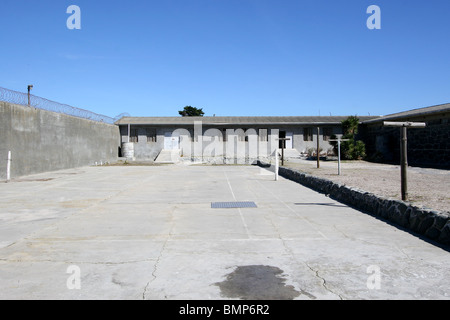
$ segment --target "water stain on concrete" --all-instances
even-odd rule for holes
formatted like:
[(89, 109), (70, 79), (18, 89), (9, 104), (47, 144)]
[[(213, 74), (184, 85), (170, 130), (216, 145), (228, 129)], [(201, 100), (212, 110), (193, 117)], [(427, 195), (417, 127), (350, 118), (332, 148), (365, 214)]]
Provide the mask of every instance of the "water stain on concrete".
[(238, 266), (234, 271), (227, 275), (227, 278), (223, 282), (215, 283), (220, 288), (222, 295), (231, 298), (239, 298), (245, 300), (291, 300), (298, 296), (302, 293), (296, 290), (291, 286), (285, 284), (286, 279), (283, 278), (283, 270), (273, 266), (255, 265), (250, 265), (248, 266)]

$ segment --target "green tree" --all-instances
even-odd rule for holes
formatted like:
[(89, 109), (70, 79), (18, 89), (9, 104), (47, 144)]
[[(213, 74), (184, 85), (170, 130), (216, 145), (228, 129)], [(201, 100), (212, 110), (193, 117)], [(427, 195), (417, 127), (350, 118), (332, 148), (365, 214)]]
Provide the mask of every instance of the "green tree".
[(202, 109), (200, 109), (190, 106), (186, 106), (183, 111), (179, 111), (179, 114), (184, 117), (203, 117), (204, 115), (204, 113)]
[(352, 136), (354, 139), (358, 132), (359, 122), (359, 118), (358, 118), (355, 116), (351, 116), (346, 119), (347, 120), (342, 121), (342, 126), (344, 134), (348, 136)]
[[(349, 116), (346, 120), (342, 121), (343, 134), (342, 139), (348, 139), (348, 141), (343, 141), (341, 144), (341, 155), (342, 159), (347, 160), (360, 160), (366, 157), (365, 143), (360, 140), (356, 140), (356, 136), (358, 132), (359, 124), (359, 119), (355, 116)], [(337, 142), (331, 142), (334, 148), (336, 155), (338, 146)], [(335, 135), (330, 138), (336, 139)]]

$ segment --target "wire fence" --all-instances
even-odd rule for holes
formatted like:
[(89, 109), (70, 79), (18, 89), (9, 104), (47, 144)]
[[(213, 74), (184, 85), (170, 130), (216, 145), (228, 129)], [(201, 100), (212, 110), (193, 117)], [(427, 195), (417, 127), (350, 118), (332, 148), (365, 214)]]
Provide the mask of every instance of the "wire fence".
[(89, 111), (73, 107), (69, 105), (63, 104), (49, 100), (40, 97), (25, 93), (15, 91), (7, 89), (0, 87), (0, 101), (2, 101), (14, 104), (36, 108), (77, 117), (110, 124), (114, 124), (114, 122), (118, 120), (118, 117), (114, 118), (99, 114)]

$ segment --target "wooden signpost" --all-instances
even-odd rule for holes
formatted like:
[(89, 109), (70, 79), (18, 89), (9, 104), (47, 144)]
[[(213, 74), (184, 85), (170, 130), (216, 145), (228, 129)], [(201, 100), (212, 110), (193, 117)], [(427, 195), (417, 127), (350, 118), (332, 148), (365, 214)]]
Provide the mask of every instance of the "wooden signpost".
[(401, 167), (401, 193), (403, 202), (408, 200), (407, 181), (407, 168), (408, 164), (407, 159), (407, 128), (425, 128), (427, 123), (411, 122), (386, 122), (386, 121), (382, 123), (386, 127), (400, 127), (401, 131), (401, 139), (400, 137), (401, 143), (400, 151)]
[(282, 141), (282, 147), (281, 149), (282, 153), (281, 157), (282, 165), (284, 165), (284, 150), (286, 145), (286, 141), (290, 140), (290, 138), (278, 138), (280, 139), (276, 139)]
[(317, 152), (316, 150), (317, 158), (317, 168), (320, 168), (320, 139), (319, 141), (320, 135), (320, 127), (317, 127)]
[[(278, 157), (278, 149), (276, 149), (275, 154), (275, 180), (278, 181), (279, 162)], [(280, 138), (275, 140), (283, 141), (282, 142), (281, 146), (283, 147), (281, 148), (282, 152), (281, 158), (282, 164), (283, 166), (284, 164), (284, 155), (285, 141), (290, 140), (290, 138)]]

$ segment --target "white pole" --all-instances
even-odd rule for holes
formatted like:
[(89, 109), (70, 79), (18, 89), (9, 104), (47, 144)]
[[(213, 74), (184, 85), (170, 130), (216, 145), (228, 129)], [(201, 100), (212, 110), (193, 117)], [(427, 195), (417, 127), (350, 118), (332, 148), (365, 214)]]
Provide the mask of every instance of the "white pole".
[(278, 181), (278, 176), (279, 166), (278, 149), (276, 149), (275, 152), (275, 181)]
[(6, 177), (6, 181), (9, 182), (10, 180), (10, 176), (11, 160), (11, 151), (8, 152), (7, 164)]
[(328, 141), (337, 141), (338, 145), (338, 175), (342, 174), (341, 173), (341, 142), (344, 141), (349, 141), (349, 139), (343, 139), (339, 138), (337, 139), (333, 139)]
[(341, 173), (341, 161), (340, 148), (341, 150), (340, 144), (341, 140), (339, 138), (338, 143), (338, 175), (342, 174)]

